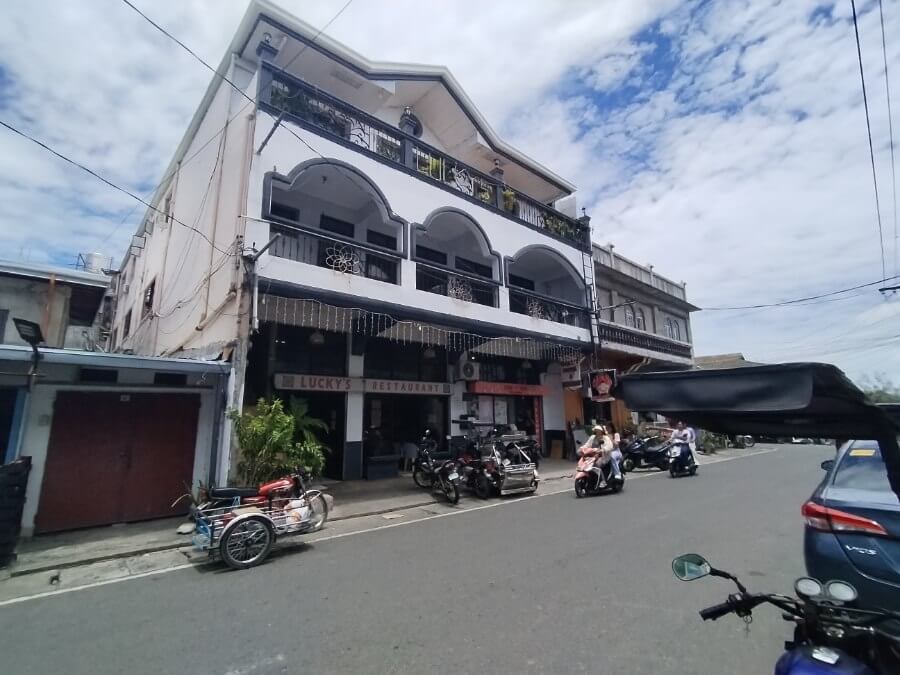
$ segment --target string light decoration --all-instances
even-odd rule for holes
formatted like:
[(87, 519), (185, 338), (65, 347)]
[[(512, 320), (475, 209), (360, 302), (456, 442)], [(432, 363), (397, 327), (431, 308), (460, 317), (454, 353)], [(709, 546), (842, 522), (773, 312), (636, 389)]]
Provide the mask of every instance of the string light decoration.
[(399, 320), (389, 314), (358, 308), (337, 307), (314, 299), (292, 298), (264, 294), (260, 300), (259, 320), (344, 333), (350, 333), (375, 337), (406, 345), (439, 346), (451, 352), (467, 352), (476, 357), (509, 357), (533, 360), (547, 360), (565, 363), (580, 361), (583, 357), (583, 350), (591, 347), (586, 341), (583, 348), (558, 343), (548, 339), (504, 336), (494, 337), (423, 323), (419, 321)]

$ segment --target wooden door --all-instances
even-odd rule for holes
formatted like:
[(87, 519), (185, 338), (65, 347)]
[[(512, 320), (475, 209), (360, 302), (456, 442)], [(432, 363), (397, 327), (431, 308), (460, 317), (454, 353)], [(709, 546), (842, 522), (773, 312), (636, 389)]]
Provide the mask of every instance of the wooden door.
[(106, 392), (59, 392), (56, 400), (35, 527), (37, 533), (87, 527), (177, 514), (170, 508), (172, 502), (184, 492), (183, 481), (191, 483), (195, 450), (199, 396), (194, 394), (137, 394)]
[(43, 532), (105, 524), (119, 520), (120, 491), (126, 477), (129, 434), (123, 422), (124, 417), (120, 412), (120, 393), (59, 392), (56, 399), (35, 526), (36, 531)]
[(199, 406), (199, 396), (195, 394), (138, 394), (132, 396), (132, 426), (125, 484), (122, 494), (119, 519), (124, 522), (176, 515), (179, 511), (172, 511), (172, 502), (185, 492), (185, 484), (190, 485), (192, 480)]

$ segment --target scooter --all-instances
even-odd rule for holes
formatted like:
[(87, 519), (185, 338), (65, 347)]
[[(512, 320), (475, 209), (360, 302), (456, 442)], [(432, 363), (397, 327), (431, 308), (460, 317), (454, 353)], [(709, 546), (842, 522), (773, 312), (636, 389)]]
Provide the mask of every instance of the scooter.
[(420, 442), (417, 455), (413, 465), (413, 481), (420, 487), (429, 489), (433, 492), (441, 492), (452, 505), (459, 502), (459, 487), (460, 478), (454, 461), (448, 460), (442, 462), (433, 458), (432, 453), (437, 449), (437, 444), (431, 436), (431, 430), (426, 430), (424, 435)]
[(637, 468), (655, 467), (663, 471), (669, 468), (668, 447), (667, 443), (661, 442), (659, 436), (634, 438), (621, 449), (623, 457), (620, 468), (625, 472), (630, 472)]
[(574, 486), (576, 498), (599, 494), (605, 491), (616, 493), (620, 492), (624, 486), (624, 474), (620, 471), (617, 475), (613, 470), (613, 463), (612, 458), (604, 464), (601, 464), (599, 455), (583, 456), (579, 461), (575, 471)]
[(678, 476), (689, 475), (696, 475), (698, 467), (688, 443), (679, 441), (675, 441), (668, 447), (670, 477), (674, 478)]
[(860, 609), (853, 606), (858, 593), (850, 584), (837, 580), (823, 584), (812, 578), (800, 578), (795, 583), (794, 589), (798, 599), (776, 594), (751, 594), (733, 574), (713, 568), (701, 555), (691, 553), (674, 558), (671, 568), (676, 577), (684, 581), (692, 581), (709, 575), (732, 580), (739, 591), (728, 596), (726, 602), (699, 611), (703, 621), (716, 620), (732, 612), (745, 621), (749, 631), (753, 609), (762, 604), (770, 604), (781, 610), (783, 618), (795, 624), (793, 639), (784, 643), (785, 650), (775, 665), (774, 675), (870, 675), (900, 672), (900, 639), (881, 628), (885, 622), (900, 620), (900, 613), (883, 610)]

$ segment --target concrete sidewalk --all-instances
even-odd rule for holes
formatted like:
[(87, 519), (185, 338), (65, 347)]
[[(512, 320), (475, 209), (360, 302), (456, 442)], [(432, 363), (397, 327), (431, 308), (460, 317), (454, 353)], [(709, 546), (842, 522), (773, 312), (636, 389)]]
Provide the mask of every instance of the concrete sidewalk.
[[(6, 575), (15, 577), (70, 568), (99, 562), (128, 558), (154, 552), (181, 549), (186, 553), (190, 550), (191, 536), (176, 534), (177, 527), (187, 521), (183, 516), (139, 523), (110, 526), (42, 536), (20, 541), (17, 548), (18, 558), (13, 565), (5, 570)], [(442, 499), (415, 485), (410, 474), (402, 474), (396, 478), (374, 481), (324, 481), (316, 486), (332, 498), (329, 522), (336, 522), (399, 511), (433, 504)], [(541, 482), (571, 478), (575, 464), (562, 460), (544, 459), (540, 466)], [(460, 499), (475, 498), (464, 490)]]

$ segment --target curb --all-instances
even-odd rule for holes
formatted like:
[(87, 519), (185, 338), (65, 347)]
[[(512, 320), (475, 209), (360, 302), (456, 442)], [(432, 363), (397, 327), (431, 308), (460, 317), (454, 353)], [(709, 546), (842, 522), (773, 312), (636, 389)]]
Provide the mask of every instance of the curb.
[[(183, 549), (187, 552), (191, 550), (191, 545), (181, 541), (170, 543), (136, 548), (126, 551), (95, 556), (77, 560), (44, 565), (25, 569), (10, 569), (4, 573), (2, 577), (14, 578), (49, 572), (63, 569), (67, 569), (120, 559), (133, 557), (146, 554), (172, 550)], [(341, 516), (330, 517), (328, 522), (338, 522), (385, 514), (403, 510), (428, 506), (437, 503), (441, 500), (433, 499), (426, 501)], [(541, 478), (541, 483), (550, 482), (572, 478), (572, 473), (560, 476)]]
[(68, 569), (96, 563), (132, 557), (145, 554), (184, 548), (190, 548), (183, 542), (174, 542), (169, 544), (142, 547), (130, 550), (66, 562), (60, 562), (56, 564), (17, 570), (10, 570), (9, 574), (10, 578), (14, 578), (63, 569)]

